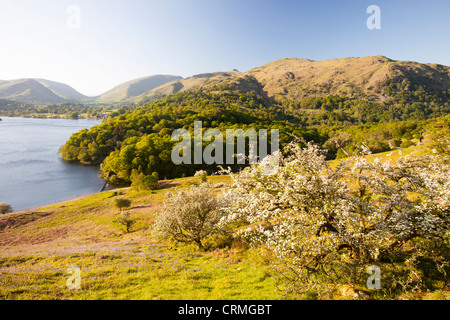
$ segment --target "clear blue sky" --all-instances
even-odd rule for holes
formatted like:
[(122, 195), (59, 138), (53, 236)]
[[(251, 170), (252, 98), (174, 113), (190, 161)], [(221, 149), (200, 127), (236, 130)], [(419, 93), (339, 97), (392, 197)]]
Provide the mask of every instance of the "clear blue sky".
[[(237, 0), (115, 0), (109, 1), (89, 0), (0, 0), (0, 79), (5, 80), (29, 77), (38, 77), (65, 82), (86, 95), (97, 95), (124, 81), (154, 74), (172, 74), (186, 77), (198, 73), (229, 70), (234, 68), (244, 71), (280, 58), (294, 57), (318, 60), (352, 56), (384, 55), (397, 60), (409, 60), (450, 65), (450, 0), (444, 0), (313, 0), (277, 1)], [(381, 8), (381, 30), (370, 30), (366, 27), (367, 7), (374, 4)], [(70, 17), (66, 10), (71, 4), (80, 8), (80, 29), (69, 29), (66, 23)]]

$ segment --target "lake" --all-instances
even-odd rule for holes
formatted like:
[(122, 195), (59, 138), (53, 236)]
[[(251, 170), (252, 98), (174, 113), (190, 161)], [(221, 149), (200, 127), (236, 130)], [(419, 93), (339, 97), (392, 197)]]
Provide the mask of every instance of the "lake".
[(89, 128), (102, 122), (98, 120), (40, 119), (4, 117), (0, 123), (0, 202), (10, 203), (15, 211), (26, 209), (68, 199), (74, 197), (100, 191), (104, 183), (99, 177), (99, 166), (87, 166), (63, 161), (58, 153), (59, 148), (65, 143), (72, 134), (84, 128)]

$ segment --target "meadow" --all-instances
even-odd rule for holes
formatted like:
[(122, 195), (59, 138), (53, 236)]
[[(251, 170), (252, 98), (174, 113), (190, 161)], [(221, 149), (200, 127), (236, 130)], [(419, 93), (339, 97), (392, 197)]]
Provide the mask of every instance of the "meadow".
[[(153, 237), (151, 227), (155, 212), (161, 205), (166, 191), (175, 187), (185, 187), (197, 179), (183, 178), (172, 181), (170, 187), (154, 191), (137, 192), (129, 189), (99, 193), (72, 202), (45, 207), (32, 212), (16, 213), (0, 217), (0, 299), (181, 299), (278, 299), (279, 295), (276, 291), (269, 269), (259, 258), (256, 252), (238, 244), (200, 253), (192, 246), (178, 246), (173, 243), (165, 243)], [(133, 201), (130, 211), (137, 222), (131, 233), (126, 233), (115, 221), (119, 213), (114, 204), (114, 197), (125, 196)], [(71, 266), (78, 266), (81, 270), (81, 290), (68, 290), (66, 283), (70, 275), (66, 269)], [(215, 176), (208, 178), (215, 182), (224, 182), (228, 177)]]
[[(162, 207), (166, 192), (186, 187), (199, 182), (197, 176), (160, 182), (162, 188), (152, 191), (136, 191), (126, 188), (102, 192), (69, 202), (55, 204), (27, 212), (21, 212), (0, 216), (0, 299), (15, 300), (54, 300), (107, 300), (122, 299), (145, 300), (227, 300), (231, 299), (242, 300), (313, 299), (315, 296), (288, 294), (277, 290), (277, 281), (270, 263), (259, 248), (252, 247), (240, 240), (213, 240), (208, 250), (200, 251), (193, 245), (179, 244), (157, 238), (153, 229), (154, 218)], [(116, 220), (120, 214), (114, 203), (116, 197), (125, 197), (133, 201), (129, 211), (136, 222), (131, 233), (127, 233)], [(441, 283), (433, 290), (403, 293), (397, 299), (450, 299), (448, 284)], [(67, 281), (71, 275), (67, 269), (72, 266), (80, 267), (81, 289), (68, 289)], [(218, 193), (231, 180), (229, 176), (209, 176), (208, 180), (216, 185)], [(388, 297), (373, 292), (364, 297), (368, 299), (388, 299)], [(395, 157), (391, 152), (379, 155), (384, 159)], [(423, 151), (421, 147), (412, 147), (404, 152)], [(332, 299), (349, 299), (344, 295), (336, 295)]]

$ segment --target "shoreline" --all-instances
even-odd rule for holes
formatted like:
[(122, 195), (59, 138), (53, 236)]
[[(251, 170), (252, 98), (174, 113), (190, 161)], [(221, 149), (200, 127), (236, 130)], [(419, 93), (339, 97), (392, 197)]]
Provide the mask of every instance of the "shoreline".
[(32, 119), (41, 119), (46, 120), (44, 119), (61, 120), (90, 120), (101, 121), (105, 118), (104, 117), (100, 118), (90, 118), (81, 116), (77, 119), (68, 118), (64, 117), (56, 117), (34, 116), (22, 115), (8, 116), (4, 116), (0, 115), (0, 118), (4, 118), (2, 119), (9, 118), (13, 118)]
[[(42, 205), (40, 205), (16, 211), (14, 211), (10, 214), (29, 212), (36, 211), (43, 208), (60, 204), (62, 204), (82, 199), (96, 194), (101, 192), (93, 192), (95, 193), (84, 194), (86, 195), (81, 195), (65, 199)], [(107, 191), (109, 190), (104, 190)]]
[(105, 192), (112, 191), (116, 191), (128, 189), (131, 187), (125, 187), (123, 188), (111, 189), (107, 189), (103, 191), (88, 193), (89, 194), (80, 195), (65, 199), (49, 203), (42, 205), (35, 206), (30, 208), (22, 209), (17, 211), (13, 211), (11, 214), (28, 212), (37, 211), (40, 209), (46, 208), (47, 207), (54, 206), (79, 200), (86, 198), (90, 196)]

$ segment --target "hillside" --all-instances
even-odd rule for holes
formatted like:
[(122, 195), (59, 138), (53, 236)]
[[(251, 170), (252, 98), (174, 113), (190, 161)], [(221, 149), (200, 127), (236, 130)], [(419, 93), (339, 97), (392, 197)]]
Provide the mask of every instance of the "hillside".
[(78, 101), (86, 99), (89, 99), (89, 97), (82, 94), (70, 86), (66, 84), (49, 80), (45, 79), (39, 79), (38, 78), (34, 79), (52, 91), (60, 97), (67, 100), (74, 101)]
[(163, 85), (168, 82), (183, 78), (179, 76), (165, 75), (152, 75), (154, 76), (145, 77), (137, 79), (132, 80), (121, 84), (104, 93), (95, 99), (97, 102), (108, 103), (118, 102), (130, 99), (140, 95), (159, 86)]
[[(172, 181), (161, 190), (137, 192), (128, 189), (98, 193), (81, 199), (53, 205), (27, 212), (21, 212), (0, 216), (0, 299), (143, 299), (156, 300), (179, 299), (280, 299), (275, 290), (274, 281), (269, 275), (268, 267), (258, 261), (257, 254), (237, 245), (233, 248), (218, 248), (209, 252), (192, 251), (192, 247), (176, 247), (155, 237), (151, 229), (157, 212), (161, 207), (165, 194), (175, 188), (186, 187), (198, 178), (185, 178)], [(114, 199), (122, 195), (132, 200), (132, 206), (129, 210), (137, 221), (132, 233), (127, 234), (115, 221), (120, 214), (114, 206)], [(68, 290), (66, 286), (68, 266), (81, 267), (81, 290)], [(228, 176), (209, 177), (213, 183), (229, 182)]]
[(237, 70), (231, 70), (226, 72), (222, 72), (204, 73), (195, 75), (187, 78), (175, 80), (162, 85), (157, 87), (142, 94), (138, 96), (133, 99), (136, 103), (144, 103), (158, 98), (167, 96), (174, 93), (183, 92), (197, 86), (200, 86), (204, 83), (209, 79), (215, 77), (220, 79), (227, 78), (239, 73)]
[(19, 102), (34, 103), (42, 104), (49, 103), (76, 102), (90, 98), (75, 90), (75, 89), (66, 84), (45, 79), (34, 78), (36, 79), (23, 79), (7, 81), (0, 81), (0, 96), (1, 98)]
[[(419, 90), (419, 86), (431, 94), (448, 98), (450, 87), (450, 67), (441, 65), (420, 63), (407, 61), (397, 61), (381, 56), (371, 56), (359, 58), (344, 58), (319, 61), (314, 61), (306, 59), (288, 58), (274, 61), (240, 74), (235, 74), (231, 79), (214, 78), (208, 83), (211, 88), (227, 89), (242, 92), (257, 89), (259, 94), (274, 98), (278, 100), (299, 101), (307, 97), (338, 95), (354, 98), (362, 98), (377, 101), (386, 101), (398, 94), (400, 90), (408, 91)], [(390, 90), (393, 83), (400, 86)]]
[[(199, 251), (192, 245), (178, 244), (158, 238), (153, 227), (157, 216), (162, 208), (166, 193), (198, 183), (198, 177), (192, 177), (159, 182), (162, 188), (154, 191), (134, 191), (130, 188), (102, 192), (79, 199), (54, 204), (37, 209), (0, 216), (0, 275), (2, 280), (0, 299), (143, 299), (147, 300), (184, 299), (223, 299), (307, 299), (312, 297), (277, 291), (276, 274), (261, 248), (249, 246), (244, 240), (211, 239), (211, 250)], [(129, 211), (136, 222), (131, 233), (126, 233), (117, 220), (119, 213), (114, 204), (115, 198), (124, 196), (132, 201)], [(442, 283), (431, 290), (407, 292), (395, 298), (404, 299), (449, 299), (448, 286)], [(70, 266), (78, 266), (81, 272), (81, 290), (69, 290), (66, 285), (69, 275), (66, 269)], [(207, 179), (215, 184), (218, 194), (231, 182), (230, 176), (211, 176)], [(405, 149), (404, 154), (429, 152), (421, 146)], [(381, 293), (365, 290), (371, 299), (387, 299)], [(398, 155), (391, 153), (380, 154), (382, 161), (395, 160)], [(349, 299), (348, 296), (337, 294), (332, 299)], [(383, 275), (391, 271), (387, 265)]]
[[(174, 144), (171, 138), (172, 131), (181, 127), (193, 131), (194, 121), (202, 120), (205, 128), (214, 128), (222, 131), (234, 127), (280, 129), (280, 144), (285, 145), (294, 135), (319, 144), (328, 150), (328, 158), (342, 157), (339, 150), (332, 146), (334, 135), (343, 130), (352, 137), (353, 143), (348, 146), (348, 153), (355, 143), (366, 143), (374, 153), (386, 151), (420, 142), (426, 122), (450, 113), (448, 102), (450, 97), (449, 67), (391, 60), (384, 57), (347, 58), (315, 62), (302, 59), (281, 59), (243, 73), (233, 72), (198, 78), (200, 84), (184, 89), (181, 82), (169, 83), (164, 92), (169, 95), (140, 105), (136, 108), (113, 114), (109, 120), (86, 131), (75, 133), (60, 150), (64, 159), (88, 163), (101, 163), (104, 178), (111, 173), (115, 183), (130, 183), (133, 170), (148, 176), (156, 171), (162, 176), (174, 178), (192, 174), (201, 169), (212, 171), (215, 167), (204, 165), (176, 166), (167, 159)], [(327, 86), (322, 83), (332, 80), (338, 72), (333, 84)], [(178, 92), (169, 94), (175, 88)]]
[(224, 93), (229, 92), (239, 94), (253, 92), (260, 96), (270, 105), (279, 104), (285, 108), (291, 105), (295, 109), (311, 110), (310, 99), (320, 97), (337, 96), (374, 102), (393, 103), (410, 103), (443, 104), (450, 99), (450, 67), (436, 64), (425, 64), (409, 61), (396, 61), (383, 56), (370, 56), (358, 58), (353, 57), (316, 61), (306, 59), (288, 58), (277, 60), (241, 73), (236, 70), (198, 74), (187, 78), (169, 75), (155, 75), (132, 80), (118, 85), (97, 97), (87, 97), (66, 84), (44, 79), (23, 79), (7, 81), (0, 80), (0, 98), (21, 102), (54, 103), (66, 102), (113, 103), (118, 102), (136, 104), (140, 104), (173, 94), (198, 88), (207, 93)]
[(21, 80), (9, 81), (0, 85), (0, 98), (16, 101), (25, 102), (63, 102), (65, 99), (59, 96), (51, 90), (39, 82), (33, 79), (19, 79)]

